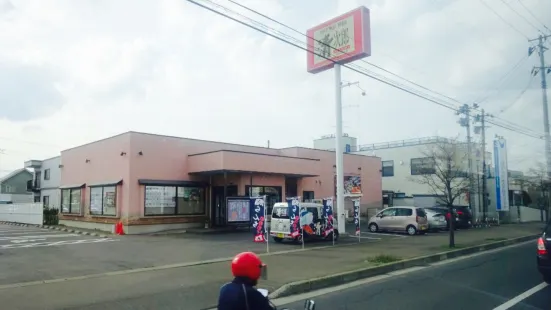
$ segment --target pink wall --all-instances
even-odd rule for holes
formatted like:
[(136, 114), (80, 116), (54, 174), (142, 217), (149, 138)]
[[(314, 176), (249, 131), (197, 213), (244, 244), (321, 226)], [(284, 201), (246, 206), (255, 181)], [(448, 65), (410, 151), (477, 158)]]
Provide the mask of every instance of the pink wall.
[(243, 171), (248, 171), (285, 174), (319, 175), (319, 161), (314, 159), (296, 158), (288, 156), (275, 156), (256, 153), (225, 151), (218, 151), (204, 154), (196, 154), (187, 158), (188, 164), (188, 172), (192, 173), (195, 172), (224, 170)]
[[(129, 188), (129, 173), (128, 169), (130, 149), (130, 141), (128, 133), (102, 140), (75, 148), (65, 150), (61, 152), (61, 162), (63, 166), (61, 169), (61, 186), (85, 183), (87, 184), (115, 182), (120, 180), (124, 180), (122, 185), (117, 187), (117, 202), (124, 206), (129, 204), (128, 195), (125, 195)], [(89, 214), (89, 187), (83, 188), (83, 203), (85, 214)], [(126, 152), (127, 156), (120, 156), (121, 152)], [(89, 160), (88, 164), (85, 159)]]
[[(334, 191), (333, 181), (335, 153), (304, 148), (270, 149), (259, 147), (230, 144), (133, 132), (130, 132), (72, 149), (62, 151), (62, 170), (61, 185), (84, 183), (114, 182), (123, 178), (123, 185), (118, 187), (119, 215), (131, 221), (143, 218), (144, 207), (144, 188), (138, 184), (138, 179), (209, 181), (209, 177), (188, 175), (191, 170), (187, 155), (222, 150), (226, 150), (319, 159), (321, 161), (307, 161), (316, 164), (307, 170), (314, 170), (321, 176), (306, 178), (298, 181), (298, 192), (300, 196), (304, 190), (313, 190), (317, 198), (332, 196)], [(361, 174), (363, 191), (362, 204), (380, 204), (382, 197), (382, 189), (380, 172), (381, 166), (381, 158), (352, 155), (345, 155), (345, 174)], [(285, 195), (285, 177), (281, 175), (253, 174), (253, 185), (281, 186)], [(228, 156), (230, 164), (236, 167), (240, 165), (242, 169), (252, 170), (251, 161), (254, 167), (266, 169), (258, 165), (259, 159), (243, 158), (243, 154), (229, 152), (225, 152), (224, 157)], [(228, 174), (228, 183), (238, 184), (239, 195), (245, 195), (245, 186), (250, 184), (250, 174)], [(270, 169), (294, 170), (285, 172), (296, 173), (295, 164), (284, 160), (279, 164), (285, 167), (278, 167), (275, 160)], [(212, 180), (214, 185), (223, 185), (223, 176), (214, 176)], [(89, 210), (89, 196), (86, 188), (85, 209)], [(155, 217), (156, 221), (175, 217)], [(121, 152), (127, 153), (121, 157)], [(259, 158), (264, 156), (254, 155)], [(148, 216), (148, 221), (152, 221)], [(86, 163), (87, 158), (90, 162)]]

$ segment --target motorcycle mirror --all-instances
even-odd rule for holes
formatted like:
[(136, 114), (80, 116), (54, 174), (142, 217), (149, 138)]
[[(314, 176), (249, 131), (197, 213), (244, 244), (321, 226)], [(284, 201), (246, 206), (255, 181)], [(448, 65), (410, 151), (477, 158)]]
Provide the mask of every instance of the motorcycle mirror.
[(268, 278), (268, 272), (267, 265), (262, 265), (261, 268), (261, 279), (263, 280), (267, 280)]
[(258, 288), (257, 291), (259, 291), (263, 296), (267, 298), (269, 294), (269, 291), (266, 289)]
[(305, 301), (304, 310), (315, 310), (315, 302), (312, 300), (307, 300)]

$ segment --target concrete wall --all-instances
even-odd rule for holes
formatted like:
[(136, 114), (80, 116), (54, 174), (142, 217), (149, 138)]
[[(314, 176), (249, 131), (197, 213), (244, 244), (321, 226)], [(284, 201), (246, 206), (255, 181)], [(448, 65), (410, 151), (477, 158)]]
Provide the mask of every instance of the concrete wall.
[(43, 225), (43, 207), (41, 203), (18, 203), (14, 204), (10, 204), (0, 205), (0, 221), (4, 221), (20, 223), (39, 225)]

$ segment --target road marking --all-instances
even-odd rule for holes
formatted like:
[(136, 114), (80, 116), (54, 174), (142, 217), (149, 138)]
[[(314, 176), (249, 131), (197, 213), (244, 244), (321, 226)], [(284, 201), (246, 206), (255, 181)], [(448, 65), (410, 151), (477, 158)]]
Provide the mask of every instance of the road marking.
[(10, 242), (15, 243), (20, 243), (33, 242), (40, 241), (44, 241), (47, 239), (19, 239), (17, 240), (10, 240)]
[(542, 283), (538, 285), (511, 299), (505, 303), (493, 309), (494, 310), (506, 310), (511, 308), (525, 299), (538, 292), (548, 286), (548, 284), (546, 283)]
[[(380, 240), (383, 238), (370, 237), (360, 236), (360, 239), (367, 239), (376, 240)], [(349, 237), (356, 238), (357, 240), (358, 236), (357, 235), (349, 234)]]
[(21, 248), (44, 247), (53, 246), (68, 245), (81, 244), (98, 243), (118, 241), (120, 239), (101, 238), (99, 239), (94, 239), (72, 240), (68, 240), (53, 242), (26, 243), (12, 244), (0, 245), (0, 249), (13, 249)]
[[(22, 232), (19, 231), (15, 232), (3, 232), (5, 233), (0, 232), (0, 237), (6, 237), (18, 235), (25, 235), (41, 233), (43, 232), (40, 231), (32, 231)], [(46, 232), (48, 233), (43, 233), (44, 234), (59, 234), (59, 232)]]
[(33, 239), (45, 237), (50, 238), (61, 238), (78, 236), (80, 235), (76, 234), (61, 234), (47, 235), (42, 234), (38, 235), (24, 236), (4, 237), (0, 237), (0, 241), (6, 241), (20, 239)]

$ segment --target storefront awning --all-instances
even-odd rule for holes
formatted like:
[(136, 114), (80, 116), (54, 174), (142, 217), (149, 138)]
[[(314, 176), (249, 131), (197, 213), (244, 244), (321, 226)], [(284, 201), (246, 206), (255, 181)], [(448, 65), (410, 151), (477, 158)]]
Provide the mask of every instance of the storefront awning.
[(86, 183), (77, 183), (79, 184), (63, 185), (58, 188), (60, 189), (66, 189), (81, 188), (85, 187)]
[(302, 177), (313, 177), (319, 175), (320, 165), (320, 160), (318, 159), (284, 156), (226, 150), (188, 155), (188, 174), (215, 174), (224, 172), (239, 173), (254, 173), (273, 174)]

